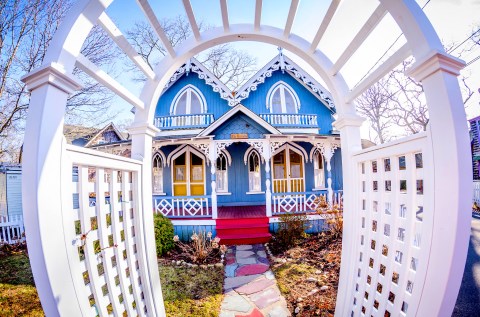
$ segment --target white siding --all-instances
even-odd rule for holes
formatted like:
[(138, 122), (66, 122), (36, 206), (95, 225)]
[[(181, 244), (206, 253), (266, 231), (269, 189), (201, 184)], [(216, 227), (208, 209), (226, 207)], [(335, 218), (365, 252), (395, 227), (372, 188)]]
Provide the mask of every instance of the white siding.
[(6, 176), (6, 189), (8, 216), (18, 215), (22, 215), (22, 203), (21, 180), (22, 176), (20, 171), (7, 171)]

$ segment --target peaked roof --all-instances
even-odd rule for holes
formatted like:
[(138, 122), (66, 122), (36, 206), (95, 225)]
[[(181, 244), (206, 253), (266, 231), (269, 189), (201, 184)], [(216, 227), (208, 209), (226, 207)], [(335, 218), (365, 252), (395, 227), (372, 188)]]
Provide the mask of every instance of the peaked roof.
[(204, 80), (206, 84), (211, 86), (213, 90), (218, 92), (223, 100), (228, 101), (229, 106), (235, 106), (248, 97), (251, 91), (255, 91), (258, 85), (264, 83), (267, 77), (271, 77), (273, 72), (278, 70), (287, 71), (294, 78), (298, 81), (329, 108), (334, 113), (335, 109), (332, 96), (329, 91), (325, 88), (299, 66), (289, 58), (283, 54), (281, 49), (279, 49), (280, 53), (269, 62), (234, 93), (219, 79), (202, 64), (194, 58), (192, 58), (178, 69), (172, 76), (167, 84), (166, 84), (162, 93), (169, 89), (172, 85), (182, 77), (192, 72), (197, 73), (199, 78)]
[(206, 84), (211, 86), (213, 90), (218, 92), (220, 94), (221, 98), (227, 100), (230, 106), (234, 106), (236, 103), (231, 91), (228, 87), (202, 64), (199, 61), (192, 57), (173, 74), (168, 82), (165, 86), (162, 94), (167, 90), (177, 81), (185, 75), (187, 75), (191, 72), (198, 74), (199, 78), (204, 80)]
[(213, 122), (210, 126), (206, 128), (198, 134), (198, 137), (203, 136), (207, 136), (209, 135), (218, 128), (229, 119), (233, 117), (236, 114), (241, 112), (257, 123), (262, 127), (272, 134), (283, 134), (279, 130), (275, 128), (256, 114), (241, 104), (238, 104), (230, 110), (224, 114), (218, 119)]
[(294, 78), (298, 81), (329, 108), (333, 112), (335, 112), (335, 108), (332, 96), (329, 91), (325, 88), (299, 66), (289, 58), (283, 54), (281, 49), (279, 49), (280, 53), (276, 56), (243, 85), (238, 90), (235, 97), (238, 102), (249, 97), (250, 92), (256, 90), (258, 85), (264, 83), (267, 77), (271, 77), (273, 72), (278, 70), (287, 71)]
[(81, 146), (86, 147), (93, 145), (96, 145), (92, 143), (104, 132), (110, 129), (115, 132), (118, 137), (120, 141), (125, 141), (126, 137), (119, 131), (113, 122), (112, 122), (101, 129), (96, 128), (73, 125), (64, 125), (64, 133), (67, 143)]

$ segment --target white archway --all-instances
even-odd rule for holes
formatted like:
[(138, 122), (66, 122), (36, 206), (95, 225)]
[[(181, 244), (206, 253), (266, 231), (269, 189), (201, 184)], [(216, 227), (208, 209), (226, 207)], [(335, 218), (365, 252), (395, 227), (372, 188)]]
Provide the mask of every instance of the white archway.
[[(137, 285), (128, 277), (121, 275), (121, 292), (125, 291), (131, 282), (134, 290), (129, 301), (135, 300), (138, 308), (124, 307), (127, 311), (161, 317), (164, 312), (153, 242), (151, 187), (151, 142), (156, 130), (152, 124), (156, 103), (165, 84), (174, 71), (189, 58), (210, 47), (231, 41), (259, 41), (283, 47), (298, 55), (320, 75), (331, 92), (337, 107), (338, 119), (335, 124), (341, 135), (344, 174), (348, 177), (344, 183), (344, 208), (352, 212), (345, 214), (341, 275), (336, 316), (357, 315), (363, 310), (373, 314), (379, 309), (388, 310), (393, 316), (403, 312), (409, 315), (449, 315), (453, 308), (460, 283), (467, 249), (469, 215), (461, 212), (468, 210), (471, 175), (465, 115), (456, 76), (463, 63), (445, 53), (437, 35), (421, 10), (413, 0), (381, 0), (378, 7), (335, 64), (316, 48), (340, 1), (333, 1), (312, 43), (291, 32), (299, 1), (292, 1), (285, 27), (281, 29), (261, 24), (262, 0), (257, 0), (255, 19), (252, 24), (229, 25), (227, 1), (220, 0), (223, 26), (200, 33), (189, 0), (183, 1), (194, 35), (175, 49), (166, 43), (165, 36), (147, 0), (138, 0), (139, 4), (169, 53), (154, 71), (145, 67), (141, 60), (132, 58), (148, 79), (139, 98), (105, 76), (79, 53), (91, 28), (98, 23), (113, 35), (112, 23), (104, 11), (113, 0), (83, 0), (76, 3), (50, 45), (43, 67), (23, 78), (32, 93), (25, 138), (23, 172), (30, 181), (23, 184), (26, 230), (33, 272), (45, 313), (51, 317), (62, 314), (72, 316), (92, 314), (87, 298), (93, 295), (102, 315), (107, 309), (99, 304), (110, 302), (116, 312), (120, 312), (124, 305), (111, 297), (100, 296), (100, 277), (108, 282), (119, 267), (108, 266), (103, 277), (90, 276), (91, 286), (82, 285), (82, 274), (96, 254), (86, 245), (86, 260), (79, 264), (77, 251), (83, 242), (74, 239), (72, 220), (86, 222), (90, 215), (82, 207), (72, 215), (71, 194), (67, 189), (72, 165), (85, 166), (95, 162), (97, 173), (97, 195), (110, 185), (115, 190), (117, 183), (103, 184), (101, 175), (114, 171), (123, 174), (122, 190), (133, 192), (132, 218), (114, 225), (135, 228), (136, 235), (122, 245), (129, 255), (119, 266), (128, 266), (142, 283)], [(422, 225), (400, 218), (394, 225), (401, 223), (412, 239), (419, 229), (422, 236), (421, 248), (401, 245), (392, 240), (392, 248), (421, 261), (415, 271), (390, 257), (386, 260), (374, 250), (366, 250), (362, 239), (388, 239), (359, 226), (359, 216), (390, 225), (389, 218), (368, 212), (373, 193), (358, 192), (358, 182), (364, 180), (361, 167), (385, 156), (395, 158), (404, 156), (409, 163), (417, 152), (423, 155), (422, 172), (411, 169), (408, 175), (399, 174), (412, 189), (416, 178), (420, 177), (426, 188), (421, 201), (426, 212)], [(356, 115), (353, 100), (366, 89), (412, 53), (416, 61), (409, 74), (423, 83), (430, 116), (430, 127), (426, 133), (360, 153), (359, 126), (362, 120)], [(80, 87), (71, 75), (75, 64), (136, 107), (135, 121), (130, 130), (132, 135), (132, 161), (90, 151), (81, 151), (65, 145), (62, 134), (63, 113), (68, 95)], [(350, 89), (341, 76), (341, 69), (387, 12), (393, 17), (407, 38), (407, 43), (357, 86)], [(367, 251), (374, 263), (385, 263), (389, 274), (401, 269), (400, 285), (393, 285), (377, 271), (372, 279), (389, 285), (384, 288), (398, 291), (398, 300), (407, 303), (382, 303), (376, 309), (373, 298), (361, 298), (361, 290), (373, 287), (357, 282), (365, 278)], [(108, 226), (99, 221), (101, 230), (95, 233), (103, 245)], [(135, 57), (121, 37), (115, 36), (114, 40), (131, 57)], [(411, 294), (405, 294), (405, 287), (412, 279), (414, 286)], [(79, 195), (85, 190), (83, 183), (84, 171), (80, 174)], [(385, 177), (366, 173), (383, 181)], [(385, 195), (379, 195), (379, 201), (388, 200)], [(129, 250), (135, 242), (137, 252)], [(420, 200), (412, 194), (409, 201)], [(377, 295), (380, 300), (385, 299), (385, 294)], [(98, 216), (104, 212), (99, 206)], [(450, 181), (447, 187), (443, 179)], [(363, 200), (365, 208), (358, 204)]]

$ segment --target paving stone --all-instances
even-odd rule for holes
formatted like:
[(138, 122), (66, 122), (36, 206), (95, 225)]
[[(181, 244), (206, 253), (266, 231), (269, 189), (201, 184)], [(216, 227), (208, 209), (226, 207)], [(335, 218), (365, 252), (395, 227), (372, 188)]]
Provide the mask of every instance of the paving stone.
[(219, 317), (235, 317), (235, 316), (234, 312), (230, 311), (221, 311)]
[(265, 273), (265, 277), (268, 279), (273, 280), (275, 279), (275, 277), (272, 271), (270, 270)]
[(228, 265), (230, 264), (234, 264), (236, 261), (234, 257), (230, 258), (227, 258), (226, 260), (226, 264)]
[(227, 277), (235, 277), (235, 270), (237, 269), (238, 265), (236, 264), (230, 264), (232, 265), (227, 265), (225, 268), (225, 273)]
[(245, 315), (236, 314), (235, 317), (264, 317), (263, 313), (256, 308), (249, 314)]
[(250, 257), (255, 255), (256, 254), (252, 251), (237, 251), (236, 253), (236, 257), (237, 259), (241, 258), (245, 258)]
[(246, 258), (239, 258), (237, 259), (237, 263), (241, 265), (252, 264), (256, 264), (257, 262), (255, 257), (248, 257)]
[(274, 280), (269, 280), (262, 276), (262, 277), (259, 278), (247, 284), (236, 289), (235, 290), (236, 292), (240, 294), (244, 294), (248, 295), (262, 291), (271, 286), (276, 284)]
[(286, 317), (291, 316), (291, 315), (288, 309), (282, 305), (276, 305), (275, 307), (268, 312), (268, 317)]
[(239, 295), (235, 295), (231, 296), (228, 296), (223, 300), (221, 308), (223, 310), (227, 310), (241, 312), (246, 313), (249, 311), (253, 308), (250, 302), (246, 300), (243, 296)]
[(257, 256), (266, 258), (266, 252), (264, 251), (257, 251)]
[(264, 257), (261, 257), (257, 258), (257, 259), (259, 263), (263, 263), (268, 265), (270, 264), (268, 259)]
[(230, 277), (225, 278), (224, 283), (224, 289), (227, 290), (239, 287), (244, 285), (252, 281), (261, 276), (262, 275), (250, 275), (250, 276)]
[(236, 272), (236, 276), (244, 276), (248, 275), (261, 274), (269, 270), (269, 266), (264, 264), (253, 264), (251, 265), (246, 265), (239, 268)]
[(251, 250), (253, 248), (252, 245), (239, 245), (236, 247), (237, 251), (242, 251)]
[(255, 304), (258, 308), (262, 309), (272, 304), (273, 303), (277, 302), (281, 299), (281, 295), (278, 289), (279, 288), (270, 288), (264, 291), (250, 296), (250, 298)]

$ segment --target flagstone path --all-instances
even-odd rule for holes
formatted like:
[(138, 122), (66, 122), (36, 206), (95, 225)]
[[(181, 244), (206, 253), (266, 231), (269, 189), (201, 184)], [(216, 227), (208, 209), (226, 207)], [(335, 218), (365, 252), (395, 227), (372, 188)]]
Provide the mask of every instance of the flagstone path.
[(224, 287), (225, 297), (222, 303), (220, 317), (286, 317), (291, 315), (287, 308), (286, 302), (279, 290), (273, 273), (270, 269), (264, 246), (260, 244), (248, 245), (230, 246), (225, 257), (225, 275)]

